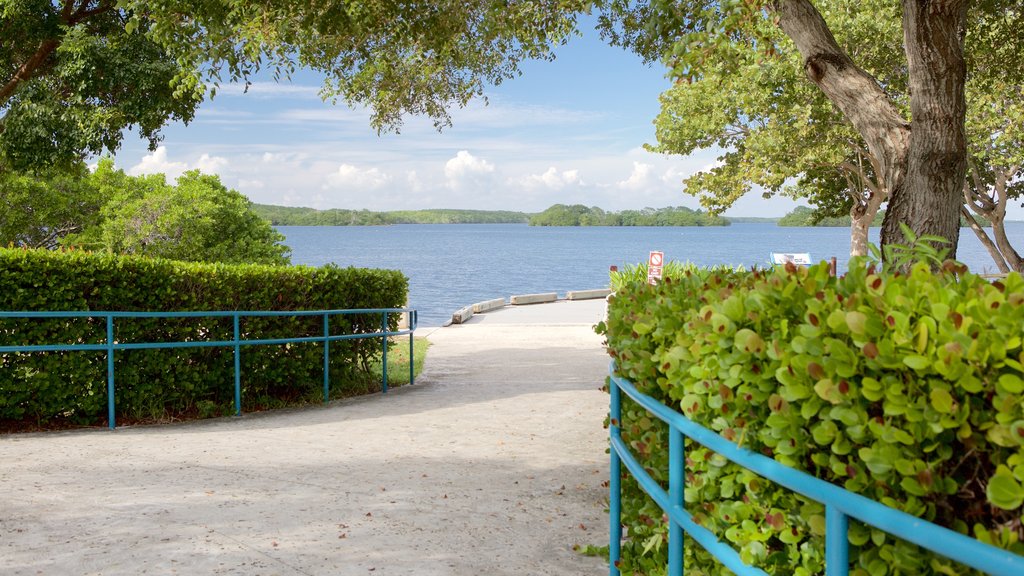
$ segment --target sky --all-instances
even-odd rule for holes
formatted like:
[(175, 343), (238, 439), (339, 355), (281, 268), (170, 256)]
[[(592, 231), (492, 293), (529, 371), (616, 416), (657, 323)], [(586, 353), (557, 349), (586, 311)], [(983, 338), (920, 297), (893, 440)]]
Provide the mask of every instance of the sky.
[[(642, 145), (655, 143), (653, 121), (658, 111), (658, 95), (670, 85), (660, 64), (646, 66), (633, 54), (603, 44), (595, 31), (589, 29), (559, 49), (554, 62), (526, 62), (521, 76), (486, 90), (487, 105), (481, 99), (451, 112), (453, 125), (439, 133), (428, 118), (407, 117), (400, 134), (378, 133), (370, 127), (368, 111), (322, 101), (319, 93), (321, 78), (310, 72), (298, 72), (288, 84), (259, 79), (244, 93), (240, 85), (221, 86), (215, 98), (204, 103), (190, 125), (170, 124), (158, 149), (150, 152), (145, 141), (128, 138), (114, 159), (117, 166), (132, 174), (164, 172), (173, 178), (189, 168), (218, 174), (226, 186), (240, 191), (256, 203), (382, 211), (408, 209), (451, 208), (539, 212), (554, 204), (582, 204), (613, 210), (674, 206), (700, 207), (697, 199), (684, 193), (681, 179), (715, 164), (717, 153), (704, 150), (685, 157), (646, 152)], [(743, 197), (726, 216), (782, 216), (797, 204), (781, 197), (765, 201), (758, 192)]]

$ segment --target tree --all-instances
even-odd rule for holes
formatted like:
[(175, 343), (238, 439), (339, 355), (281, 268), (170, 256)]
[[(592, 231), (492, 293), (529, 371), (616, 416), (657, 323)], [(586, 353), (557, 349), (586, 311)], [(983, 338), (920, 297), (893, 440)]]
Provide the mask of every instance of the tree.
[(0, 12), (0, 170), (52, 169), (56, 167), (74, 171), (84, 156), (118, 148), (127, 128), (134, 128), (155, 147), (161, 127), (170, 120), (191, 121), (202, 95), (194, 91), (176, 90), (171, 82), (186, 73), (168, 53), (148, 37), (146, 25), (128, 33), (125, 27), (129, 14), (115, 7), (115, 1), (65, 0), (59, 1), (9, 0)]
[[(831, 218), (848, 211), (851, 217), (851, 254), (866, 254), (868, 227), (887, 196), (876, 176), (879, 164), (850, 124), (845, 123), (823, 93), (799, 79), (800, 59), (787, 37), (767, 26), (759, 32), (779, 50), (772, 56), (763, 55), (755, 46), (738, 43), (711, 47), (716, 51), (707, 57), (730, 62), (732, 66), (710, 67), (694, 83), (679, 83), (662, 96), (662, 111), (657, 120), (659, 151), (687, 153), (696, 148), (718, 144), (725, 148), (720, 165), (686, 180), (687, 192), (701, 195), (703, 204), (721, 211), (756, 184), (769, 194), (780, 193), (810, 200), (816, 209), (815, 218)], [(1023, 103), (1020, 97), (1022, 67), (1005, 53), (1014, 35), (1008, 27), (1018, 25), (1010, 18), (971, 11), (966, 46), (970, 75), (966, 88), (968, 146), (971, 151), (989, 149), (997, 140), (1002, 153), (1018, 150)], [(876, 17), (886, 4), (841, 2), (821, 2), (838, 43), (857, 54), (860, 64), (895, 96), (906, 93), (906, 69), (902, 62), (901, 29), (895, 20)], [(982, 217), (992, 222), (994, 234), (1012, 260), (1012, 253), (1001, 220), (991, 213), (997, 206), (999, 184), (992, 175), (980, 187), (991, 200), (969, 202)], [(993, 154), (971, 161), (972, 172), (1001, 173), (1006, 183), (1012, 181), (1005, 170), (1019, 164), (1019, 160), (992, 165)], [(1008, 268), (1000, 251), (980, 227), (971, 226), (1004, 271)], [(728, 51), (741, 54), (743, 59), (728, 58)], [(908, 115), (906, 101), (896, 100)], [(976, 189), (979, 183), (976, 177), (969, 181)]]
[(100, 211), (100, 223), (64, 240), (66, 244), (121, 254), (132, 254), (180, 260), (230, 263), (287, 264), (290, 249), (281, 243), (285, 238), (254, 212), (248, 199), (238, 192), (224, 187), (217, 176), (190, 171), (178, 178), (176, 186), (167, 185), (163, 175), (131, 177), (113, 168), (112, 162), (106, 160), (100, 164), (92, 179), (93, 184), (102, 195), (110, 198)]
[(11, 246), (27, 248), (56, 248), (65, 236), (80, 232), (97, 222), (103, 199), (94, 185), (90, 182), (88, 170), (82, 163), (69, 170), (47, 170), (34, 174), (18, 174), (0, 171), (0, 246)]
[[(863, 141), (820, 91), (801, 77), (799, 56), (786, 35), (766, 21), (758, 22), (758, 34), (771, 40), (773, 53), (767, 54), (757, 46), (741, 43), (711, 45), (705, 59), (724, 62), (722, 66), (707, 66), (693, 82), (679, 82), (661, 96), (662, 109), (656, 121), (658, 146), (650, 147), (655, 151), (686, 154), (700, 148), (716, 146), (723, 149), (718, 165), (684, 180), (686, 192), (699, 196), (703, 205), (716, 213), (723, 211), (755, 186), (761, 187), (766, 195), (781, 193), (798, 198), (808, 198), (816, 208), (815, 218), (834, 218), (848, 214), (851, 228), (851, 254), (867, 255), (868, 229), (885, 198), (875, 176), (876, 165)], [(901, 68), (892, 55), (900, 50), (898, 27), (891, 20), (875, 18), (874, 10), (882, 8), (879, 2), (867, 3), (859, 11), (829, 10), (833, 29), (843, 46), (857, 46), (862, 63), (888, 86), (898, 89), (906, 84)]]
[(276, 77), (285, 78), (299, 65), (324, 74), (324, 96), (371, 107), (374, 127), (398, 129), (404, 114), (427, 114), (441, 127), (449, 122), (447, 108), (482, 94), (483, 86), (515, 76), (523, 58), (552, 58), (552, 49), (574, 32), (575, 14), (587, 5), (581, 0), (542, 0), (535, 2), (463, 2), (455, 0), (399, 2), (350, 1), (266, 2), (255, 0), (10, 0), (0, 11), (0, 151), (4, 164), (18, 169), (51, 165), (57, 160), (72, 162), (84, 156), (118, 148), (125, 128), (133, 126), (155, 146), (161, 127), (170, 120), (190, 121), (198, 103), (225, 81), (247, 81), (261, 69), (271, 69)]
[(1009, 201), (1021, 198), (1024, 193), (1024, 184), (1019, 177), (1024, 166), (1024, 71), (1018, 39), (1024, 22), (1024, 11), (1018, 7), (1004, 14), (994, 15), (982, 13), (983, 25), (972, 27), (968, 37), (968, 65), (971, 72), (966, 89), (968, 108), (967, 134), (969, 143), (968, 174), (964, 187), (965, 217), (972, 212), (991, 222), (994, 241), (978, 226), (971, 226), (1002, 272), (1013, 270), (1024, 273), (1024, 260), (1010, 243), (1005, 230), (1006, 207)]
[[(830, 1), (777, 0), (761, 3), (692, 1), (680, 4), (657, 0), (632, 4), (624, 0), (610, 0), (605, 4), (612, 16), (603, 20), (605, 32), (613, 41), (653, 58), (664, 53), (677, 79), (700, 80), (713, 66), (707, 57), (718, 49), (741, 44), (752, 46), (769, 56), (778, 49), (770, 34), (765, 34), (765, 23), (777, 26), (789, 39), (800, 56), (802, 70), (860, 136), (873, 163), (873, 176), (890, 203), (882, 233), (883, 245), (904, 241), (898, 224), (906, 222), (917, 235), (930, 234), (949, 239), (955, 256), (960, 206), (966, 167), (964, 34), (967, 27), (967, 3), (960, 0), (902, 0), (902, 12), (890, 9), (872, 13), (876, 18), (901, 21), (906, 90), (886, 84), (861, 67), (861, 56), (856, 48), (843, 49), (817, 7), (834, 5)], [(972, 23), (1008, 15), (1019, 20), (1019, 7), (1006, 0), (987, 0), (972, 4)], [(901, 111), (900, 102), (907, 101), (910, 121)], [(726, 53), (726, 66), (733, 56)]]

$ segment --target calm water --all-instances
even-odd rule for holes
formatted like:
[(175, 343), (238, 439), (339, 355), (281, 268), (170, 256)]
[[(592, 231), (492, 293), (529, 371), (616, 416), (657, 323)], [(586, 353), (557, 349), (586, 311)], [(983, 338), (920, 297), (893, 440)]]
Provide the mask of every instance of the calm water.
[[(329, 263), (345, 266), (398, 269), (404, 272), (410, 281), (409, 306), (418, 309), (421, 326), (440, 326), (459, 308), (480, 301), (517, 294), (577, 290), (607, 287), (609, 266), (642, 263), (652, 249), (664, 251), (668, 260), (688, 261), (701, 265), (766, 265), (770, 252), (809, 252), (815, 261), (837, 256), (840, 270), (846, 269), (849, 247), (849, 233), (847, 228), (785, 228), (766, 222), (707, 228), (631, 227), (534, 227), (523, 225), (403, 225), (375, 227), (279, 227), (293, 251), (292, 263), (318, 266)], [(962, 229), (958, 258), (977, 272), (998, 271), (970, 229)], [(1024, 249), (1024, 222), (1007, 224), (1011, 243)], [(878, 229), (873, 229), (871, 241), (878, 243)]]

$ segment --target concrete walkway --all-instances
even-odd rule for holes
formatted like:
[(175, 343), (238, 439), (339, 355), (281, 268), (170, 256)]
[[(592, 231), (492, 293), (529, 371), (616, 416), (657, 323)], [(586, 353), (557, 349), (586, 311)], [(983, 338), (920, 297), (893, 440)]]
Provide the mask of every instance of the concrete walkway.
[(0, 573), (7, 575), (233, 574), (242, 575), (574, 575), (607, 573), (605, 561), (574, 553), (573, 545), (605, 544), (607, 534), (603, 481), (607, 478), (606, 433), (602, 426), (608, 396), (599, 391), (608, 362), (592, 326), (603, 314), (603, 300), (510, 308), (475, 317), (468, 325), (422, 330), (433, 343), (425, 372), (415, 386), (314, 408), (179, 425), (0, 436)]

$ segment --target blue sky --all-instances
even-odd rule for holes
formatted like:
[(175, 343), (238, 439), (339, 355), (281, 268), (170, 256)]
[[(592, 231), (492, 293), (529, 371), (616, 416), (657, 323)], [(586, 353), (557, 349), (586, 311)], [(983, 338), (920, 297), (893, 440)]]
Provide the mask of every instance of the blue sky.
[[(479, 100), (452, 112), (453, 126), (438, 134), (428, 118), (408, 118), (400, 134), (378, 134), (370, 127), (367, 111), (323, 102), (318, 95), (320, 79), (312, 73), (298, 73), (289, 84), (258, 80), (244, 95), (240, 86), (222, 86), (215, 98), (203, 104), (192, 124), (167, 126), (161, 148), (151, 153), (141, 141), (127, 140), (115, 159), (118, 166), (134, 174), (164, 172), (173, 177), (192, 168), (219, 174), (226, 185), (242, 192), (255, 202), (294, 206), (380, 210), (443, 208), (540, 211), (555, 203), (582, 204), (614, 210), (681, 205), (698, 208), (697, 200), (683, 192), (681, 178), (714, 165), (716, 154), (709, 150), (685, 157), (650, 154), (641, 147), (654, 141), (653, 120), (658, 112), (658, 96), (668, 85), (661, 65), (646, 66), (632, 54), (604, 45), (592, 29), (559, 50), (555, 62), (526, 62), (522, 76), (487, 90), (488, 106)], [(737, 216), (781, 216), (797, 205), (786, 199), (765, 200), (751, 193), (726, 214)]]

